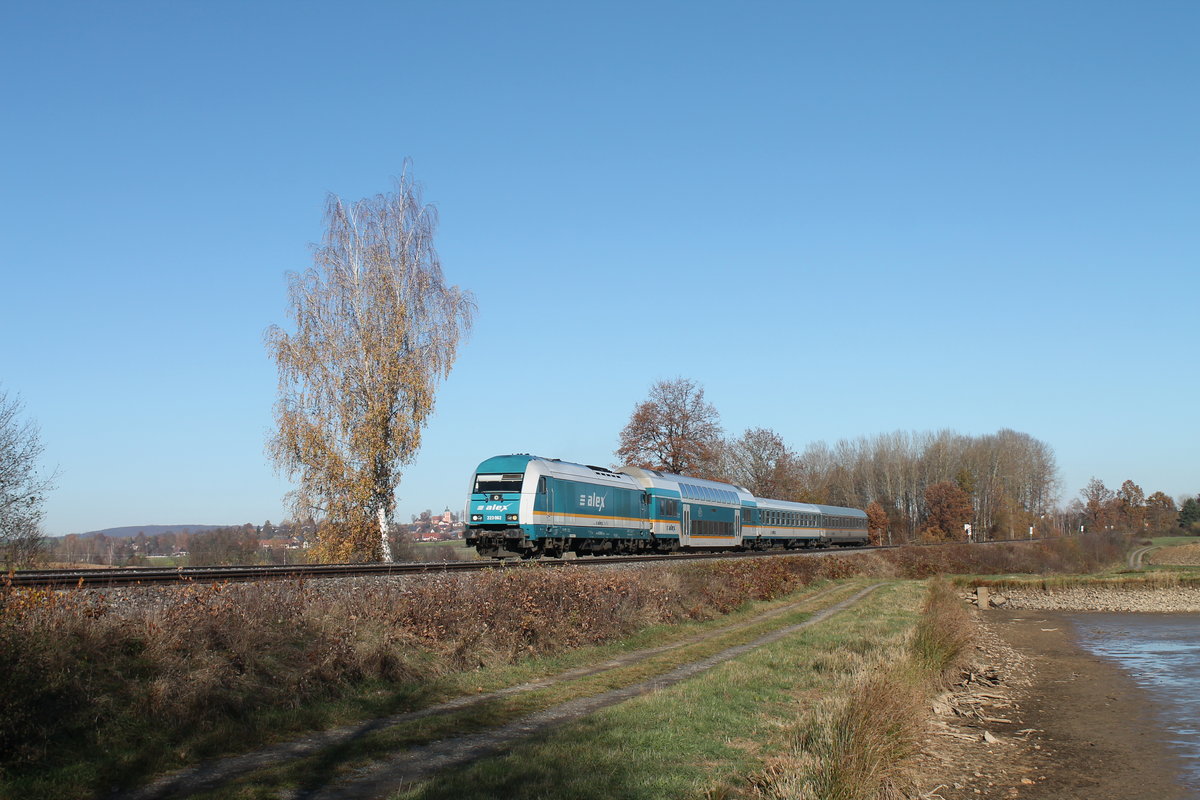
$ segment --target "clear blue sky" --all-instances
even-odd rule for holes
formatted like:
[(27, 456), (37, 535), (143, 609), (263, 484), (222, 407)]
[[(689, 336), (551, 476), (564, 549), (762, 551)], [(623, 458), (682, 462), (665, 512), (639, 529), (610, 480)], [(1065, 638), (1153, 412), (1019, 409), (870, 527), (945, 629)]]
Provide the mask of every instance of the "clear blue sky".
[(1069, 500), (1093, 474), (1114, 487), (1126, 478), (1175, 496), (1200, 492), (1197, 349), (1200, 245), (1199, 5), (1193, 2), (877, 2), (831, 3), (222, 3), (8, 3), (0, 13), (0, 74), (4, 75), (0, 212), (0, 386), (22, 397), (62, 478), (47, 504), (46, 532), (57, 534), (128, 524), (277, 522), (288, 486), (264, 457), (276, 380), (261, 339), (268, 324), (285, 322), (285, 272), (308, 267), (327, 192), (353, 199), (387, 190), (407, 155), (442, 219), (438, 243), (448, 279), (476, 292), (480, 314), (398, 496), (399, 520), (428, 507), (460, 509), (472, 466), (494, 453), (524, 452), (610, 464), (620, 428), (654, 381), (683, 375), (703, 384), (730, 434), (755, 425), (777, 429), (793, 446), (895, 430), (1024, 431), (1054, 446)]

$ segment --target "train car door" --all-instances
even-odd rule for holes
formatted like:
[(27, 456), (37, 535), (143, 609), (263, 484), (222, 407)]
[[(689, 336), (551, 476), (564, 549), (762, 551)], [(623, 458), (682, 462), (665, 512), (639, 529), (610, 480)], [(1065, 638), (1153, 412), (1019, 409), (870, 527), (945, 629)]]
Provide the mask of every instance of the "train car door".
[(682, 503), (682, 512), (680, 536), (680, 546), (690, 546), (690, 521), (691, 523), (690, 505), (686, 503)]
[(565, 535), (559, 526), (561, 522), (558, 517), (559, 510), (556, 504), (556, 490), (557, 480), (544, 476), (539, 480), (539, 488), (544, 494), (543, 501), (546, 514), (543, 518), (546, 524), (559, 528), (551, 534), (560, 536)]
[(742, 536), (743, 532), (742, 528), (741, 513), (741, 509), (734, 509), (734, 530), (735, 544), (740, 546), (742, 542)]

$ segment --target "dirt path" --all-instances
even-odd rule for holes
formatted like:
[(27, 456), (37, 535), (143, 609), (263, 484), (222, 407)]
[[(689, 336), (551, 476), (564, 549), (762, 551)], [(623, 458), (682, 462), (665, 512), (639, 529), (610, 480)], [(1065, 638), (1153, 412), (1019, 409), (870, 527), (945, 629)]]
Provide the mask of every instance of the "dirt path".
[(920, 782), (923, 796), (954, 800), (966, 798), (1026, 798), (1030, 800), (1172, 800), (1194, 796), (1180, 785), (1181, 763), (1165, 742), (1166, 734), (1154, 717), (1152, 702), (1117, 665), (1086, 652), (1076, 643), (1071, 622), (1058, 612), (1023, 610), (991, 610), (981, 615), (985, 628), (982, 660), (995, 663), (982, 671), (994, 677), (997, 685), (974, 689), (984, 704), (984, 713), (964, 716), (960, 705), (954, 714), (944, 710), (939, 723), (944, 729), (935, 732), (921, 768), (926, 777)]
[(500, 752), (518, 740), (579, 719), (588, 714), (638, 696), (668, 687), (718, 665), (816, 624), (853, 605), (884, 584), (878, 583), (861, 590), (851, 597), (827, 607), (803, 622), (772, 631), (748, 643), (729, 648), (702, 660), (688, 663), (646, 681), (593, 696), (574, 699), (495, 729), (410, 749), (389, 760), (363, 770), (349, 780), (318, 787), (307, 787), (288, 796), (292, 800), (369, 800), (384, 796), (399, 787), (422, 779), (436, 772), (465, 764)]
[(1143, 561), (1145, 557), (1154, 551), (1161, 549), (1160, 546), (1145, 546), (1133, 550), (1128, 554), (1127, 563), (1130, 569), (1141, 569), (1143, 565)]
[[(168, 798), (181, 797), (216, 788), (241, 776), (276, 765), (285, 760), (303, 758), (393, 726), (428, 717), (449, 714), (494, 700), (534, 691), (632, 665), (664, 653), (723, 637), (796, 611), (806, 605), (848, 587), (835, 585), (740, 622), (707, 631), (676, 642), (623, 654), (598, 664), (588, 665), (553, 675), (544, 679), (481, 694), (465, 696), (414, 711), (312, 734), (251, 753), (212, 761), (164, 776), (136, 790), (112, 795), (108, 800), (164, 800)], [(839, 610), (852, 601), (848, 600), (819, 612), (802, 627)], [(584, 707), (591, 697), (572, 702)], [(446, 742), (438, 742), (439, 753), (446, 749)], [(430, 756), (425, 756), (426, 763), (435, 763)], [(520, 726), (524, 720), (507, 727)], [(865, 595), (862, 591), (851, 600)], [(490, 734), (485, 732), (476, 736), (485, 737)]]

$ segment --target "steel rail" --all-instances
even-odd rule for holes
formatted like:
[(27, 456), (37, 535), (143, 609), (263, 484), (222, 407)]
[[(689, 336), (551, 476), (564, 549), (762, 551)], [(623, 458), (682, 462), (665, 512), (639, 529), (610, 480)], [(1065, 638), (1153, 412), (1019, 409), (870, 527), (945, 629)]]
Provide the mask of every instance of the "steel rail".
[[(407, 575), (518, 568), (532, 564), (544, 566), (608, 566), (654, 562), (658, 563), (737, 558), (768, 558), (783, 555), (827, 555), (833, 553), (854, 553), (910, 546), (938, 546), (951, 543), (917, 544), (813, 548), (772, 552), (752, 551), (733, 551), (598, 557), (519, 559), (480, 561), (400, 562), (387, 563), (230, 566), (207, 566), (164, 568), (127, 567), (106, 569), (29, 570), (9, 572), (0, 579), (3, 584), (22, 587), (62, 589), (74, 587), (109, 587), (143, 585), (314, 579), (346, 577)], [(983, 541), (977, 545), (1037, 541), (1041, 539)]]
[[(778, 554), (755, 552), (703, 552), (693, 553), (522, 560), (407, 562), (352, 564), (322, 564), (203, 567), (34, 570), (11, 572), (3, 577), (3, 582), (14, 586), (52, 588), (143, 585), (173, 583), (196, 583), (402, 575), (517, 568), (533, 564), (544, 566), (595, 566), (731, 558), (770, 557)], [(857, 552), (873, 548), (825, 548), (785, 552), (795, 555), (808, 553)]]

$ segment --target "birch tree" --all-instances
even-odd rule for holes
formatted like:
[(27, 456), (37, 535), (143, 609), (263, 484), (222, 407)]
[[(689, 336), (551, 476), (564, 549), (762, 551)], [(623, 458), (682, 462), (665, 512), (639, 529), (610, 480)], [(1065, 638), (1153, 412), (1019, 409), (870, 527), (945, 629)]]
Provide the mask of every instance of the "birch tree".
[(10, 399), (6, 392), (0, 392), (0, 559), (5, 569), (31, 566), (38, 556), (43, 540), (40, 525), (43, 515), (43, 503), (47, 492), (54, 486), (54, 475), (45, 475), (39, 471), (39, 462), (43, 449), (36, 423), (22, 417), (23, 407), (18, 397)]
[(296, 518), (322, 518), (316, 557), (326, 560), (352, 561), (391, 560), (389, 536), (400, 474), (419, 451), (423, 429), (434, 408), (436, 388), (450, 374), (460, 339), (469, 331), (476, 307), (471, 293), (446, 285), (434, 241), (437, 224), (436, 209), (423, 203), (420, 189), (406, 169), (393, 192), (349, 203), (331, 194), (326, 203), (324, 239), (315, 248), (312, 268), (289, 276), (289, 331), (273, 325), (266, 333), (267, 347), (279, 370), (279, 395), (275, 410), (276, 429), (267, 449), (279, 469), (299, 484), (290, 497)]

